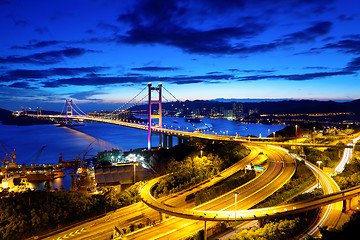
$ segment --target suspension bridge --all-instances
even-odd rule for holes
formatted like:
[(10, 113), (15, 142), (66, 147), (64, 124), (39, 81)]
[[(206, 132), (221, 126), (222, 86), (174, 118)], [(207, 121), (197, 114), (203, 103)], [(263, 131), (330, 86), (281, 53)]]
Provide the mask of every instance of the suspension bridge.
[[(77, 119), (83, 121), (93, 121), (119, 125), (144, 130), (148, 132), (148, 149), (151, 150), (151, 137), (153, 132), (159, 135), (159, 146), (164, 148), (173, 146), (173, 138), (177, 138), (178, 144), (192, 139), (197, 140), (210, 140), (233, 141), (251, 143), (250, 139), (246, 138), (240, 138), (236, 136), (219, 135), (214, 132), (210, 133), (205, 133), (197, 131), (193, 132), (183, 130), (167, 129), (163, 123), (163, 111), (162, 106), (163, 100), (169, 102), (167, 98), (163, 94), (164, 90), (170, 94), (175, 100), (181, 104), (169, 91), (160, 84), (156, 87), (149, 83), (146, 87), (141, 90), (137, 95), (119, 108), (111, 112), (107, 112), (98, 115), (94, 114), (87, 114), (80, 109), (73, 100), (66, 100), (62, 113), (58, 115), (30, 115), (33, 117), (38, 117), (55, 120), (56, 119), (63, 119), (67, 125), (72, 120)], [(275, 216), (285, 215), (311, 209), (325, 205), (327, 205), (329, 210), (321, 222), (337, 220), (338, 216), (341, 211), (344, 201), (347, 208), (351, 208), (351, 202), (358, 200), (358, 196), (360, 188), (356, 188), (340, 192), (337, 186), (332, 186), (328, 179), (329, 177), (324, 174), (315, 166), (311, 166), (313, 173), (318, 175), (319, 181), (323, 187), (327, 187), (329, 194), (318, 200), (314, 199), (298, 204), (284, 205), (266, 209), (236, 210), (237, 198), (235, 201), (235, 209), (227, 211), (213, 209), (213, 206), (209, 206), (210, 211), (197, 211), (181, 208), (177, 208), (162, 204), (152, 197), (149, 190), (160, 180), (158, 178), (149, 182), (141, 188), (140, 193), (143, 203), (160, 212), (160, 220), (163, 213), (189, 219), (200, 220), (204, 221), (204, 231), (206, 240), (207, 222), (216, 221), (232, 221), (252, 219), (266, 219)], [(270, 162), (271, 169), (267, 172), (270, 172), (273, 180), (268, 182), (269, 178), (265, 177), (260, 182), (265, 185), (259, 185), (260, 191), (252, 188), (247, 189), (251, 192), (263, 194), (261, 191), (267, 191), (266, 196), (274, 192), (292, 177), (296, 167), (295, 160), (286, 158), (284, 153), (277, 155), (275, 151), (273, 158)], [(147, 108), (146, 113), (147, 117), (146, 121), (137, 122), (135, 121), (129, 122), (118, 116), (125, 115), (129, 112), (131, 108), (139, 104), (143, 104), (144, 99)], [(253, 142), (257, 144), (276, 145), (301, 146), (349, 148), (345, 150), (351, 151), (354, 144), (340, 145), (316, 144), (296, 143), (298, 142), (287, 143), (258, 141)], [(254, 200), (247, 200), (247, 196), (253, 196), (259, 201), (259, 197), (252, 193), (248, 193), (244, 198), (244, 204)], [(232, 202), (234, 193), (230, 192), (227, 200)], [(140, 100), (136, 101), (142, 93), (147, 93), (144, 97), (140, 97)], [(264, 150), (270, 148), (270, 146), (263, 146)], [(353, 140), (354, 143), (359, 139), (357, 138)], [(273, 186), (269, 188), (271, 181)], [(253, 145), (254, 147), (259, 148), (259, 146)], [(225, 203), (232, 207), (232, 204)]]
[[(194, 114), (188, 108), (160, 83), (155, 88), (150, 82), (146, 87), (145, 87), (131, 99), (120, 107), (113, 111), (102, 114), (90, 114), (86, 113), (79, 108), (73, 100), (66, 100), (62, 112), (58, 115), (27, 114), (30, 116), (45, 119), (49, 119), (55, 121), (61, 119), (65, 121), (65, 126), (70, 124), (71, 121), (93, 121), (119, 125), (144, 130), (148, 132), (148, 150), (152, 149), (151, 142), (152, 133), (159, 134), (159, 147), (167, 148), (173, 146), (174, 142), (174, 137), (177, 138), (177, 143), (180, 144), (189, 140), (216, 140), (227, 141), (248, 142), (253, 141), (259, 144), (266, 144), (286, 146), (297, 146), (302, 147), (306, 146), (319, 147), (353, 148), (353, 144), (337, 145), (290, 142), (286, 142), (264, 141), (264, 139), (252, 139), (244, 137), (233, 136), (217, 134), (204, 122), (200, 118), (199, 121), (211, 132), (205, 133), (198, 130), (195, 125), (190, 122), (196, 129), (194, 132), (183, 130), (170, 129), (163, 125), (163, 111), (162, 106), (163, 100), (171, 104), (175, 111), (180, 112), (185, 109), (174, 106), (178, 103), (187, 110), (188, 114)], [(126, 115), (131, 109), (140, 104), (147, 104), (147, 117), (146, 121), (133, 121), (126, 119)], [(162, 94), (164, 89), (175, 101), (171, 102)], [(138, 100), (139, 96), (144, 93), (147, 88), (147, 94)], [(125, 116), (121, 118), (118, 116)]]

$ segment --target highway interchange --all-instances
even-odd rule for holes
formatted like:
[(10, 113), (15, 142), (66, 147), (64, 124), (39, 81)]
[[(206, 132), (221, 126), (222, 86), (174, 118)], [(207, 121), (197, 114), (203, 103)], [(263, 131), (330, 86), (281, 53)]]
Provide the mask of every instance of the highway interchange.
[[(142, 188), (141, 195), (143, 202), (134, 204), (109, 213), (105, 216), (79, 225), (45, 238), (46, 239), (109, 239), (116, 225), (119, 229), (125, 228), (132, 224), (148, 221), (156, 224), (126, 234), (126, 239), (178, 239), (204, 229), (204, 220), (207, 220), (207, 229), (217, 224), (212, 220), (256, 219), (276, 213), (285, 212), (289, 214), (294, 210), (302, 208), (294, 205), (288, 206), (280, 206), (269, 209), (251, 210), (245, 211), (265, 199), (284, 185), (294, 174), (296, 167), (296, 161), (303, 160), (292, 157), (284, 149), (266, 144), (259, 145), (224, 136), (206, 134), (186, 133), (186, 136), (217, 140), (229, 140), (241, 142), (251, 149), (251, 154), (213, 178), (187, 190), (158, 199), (153, 199), (149, 190), (158, 179), (152, 180)], [(184, 200), (190, 194), (213, 185), (231, 175), (259, 157), (260, 151), (268, 156), (268, 163), (264, 172), (251, 181), (230, 192), (199, 206), (195, 207)], [(319, 227), (324, 226), (335, 227), (340, 217), (343, 206), (342, 200), (322, 207), (319, 217), (306, 234), (317, 236)], [(323, 172), (318, 167), (306, 162), (307, 165), (319, 179), (325, 194), (335, 193), (341, 191), (333, 179)], [(164, 212), (168, 214), (162, 222), (158, 222), (159, 214), (157, 210)], [(239, 193), (237, 197), (237, 211), (235, 214), (234, 191)], [(184, 131), (166, 130), (174, 134), (182, 135)], [(139, 128), (148, 129), (144, 126), (134, 124)], [(130, 123), (128, 127), (134, 127)]]

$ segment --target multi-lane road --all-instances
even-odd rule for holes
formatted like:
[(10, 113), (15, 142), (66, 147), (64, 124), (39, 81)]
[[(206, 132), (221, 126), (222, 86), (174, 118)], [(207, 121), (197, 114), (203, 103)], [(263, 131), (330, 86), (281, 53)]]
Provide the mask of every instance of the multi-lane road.
[[(270, 195), (286, 183), (291, 177), (295, 170), (295, 160), (282, 149), (269, 146), (260, 146), (249, 144), (248, 147), (252, 150), (249, 156), (244, 159), (213, 178), (194, 187), (158, 200), (152, 199), (145, 195), (141, 195), (144, 201), (156, 209), (176, 216), (176, 211), (181, 211), (180, 216), (184, 213), (195, 216), (192, 220), (175, 217), (166, 217), (165, 220), (150, 227), (146, 227), (126, 235), (127, 239), (176, 239), (195, 232), (204, 228), (204, 221), (199, 221), (210, 217), (219, 219), (223, 218), (227, 220), (235, 217), (234, 191), (238, 192), (236, 209), (248, 209), (265, 198)], [(109, 213), (104, 217), (82, 224), (47, 238), (45, 239), (106, 239), (110, 237), (115, 225), (120, 229), (126, 228), (131, 224), (137, 224), (144, 221), (153, 222), (159, 219), (159, 213), (142, 203), (137, 203)], [(234, 173), (259, 157), (259, 152), (264, 152), (268, 157), (268, 164), (266, 170), (255, 179), (233, 191), (201, 205), (195, 208), (192, 205), (185, 202), (186, 196), (199, 190), (213, 185)], [(335, 226), (341, 213), (342, 202), (329, 205), (324, 207), (320, 215), (320, 219), (309, 233), (316, 235), (319, 226)], [(308, 163), (308, 165), (315, 175), (320, 176), (320, 182), (324, 189), (325, 194), (339, 191), (338, 186), (334, 184), (332, 179), (322, 172), (315, 166)], [(250, 213), (254, 216), (269, 214), (263, 210), (262, 212)], [(246, 214), (238, 212), (236, 218), (246, 218)], [(211, 227), (217, 223), (212, 222), (208, 222), (206, 227)], [(285, 211), (289, 211), (294, 210), (294, 206), (288, 206)], [(280, 209), (275, 211), (284, 211), (283, 205)], [(143, 188), (150, 187), (149, 183)], [(152, 204), (153, 200), (158, 203)]]
[[(224, 213), (224, 220), (234, 218), (235, 212), (234, 192), (238, 192), (237, 199), (238, 199), (236, 209), (248, 209), (266, 198), (285, 184), (291, 177), (295, 170), (295, 160), (290, 156), (285, 156), (284, 152), (274, 148), (263, 148), (264, 153), (269, 157), (268, 166), (264, 172), (256, 178), (234, 190), (217, 198), (191, 209), (176, 208), (167, 204), (165, 205), (153, 198), (148, 194), (140, 194), (147, 204), (158, 204), (151, 201), (154, 200), (160, 204), (158, 210), (164, 211), (164, 206), (174, 215), (174, 211), (178, 211), (180, 217), (184, 213), (194, 216), (196, 220), (207, 218), (217, 218), (216, 214), (220, 215), (220, 211)], [(204, 228), (204, 221), (196, 221), (180, 218), (171, 217), (165, 221), (151, 228), (138, 231), (134, 233), (127, 235), (127, 239), (178, 239), (179, 236), (187, 236)], [(145, 185), (141, 192), (148, 193), (152, 183), (147, 184), (149, 185)], [(217, 222), (207, 222), (208, 227), (214, 226)], [(157, 181), (156, 178), (153, 183)]]
[[(252, 181), (242, 186), (238, 191), (244, 194), (238, 196), (238, 208), (250, 207), (264, 199), (283, 185), (292, 175), (296, 165), (292, 164), (293, 168), (291, 171), (284, 171), (284, 154), (275, 149), (270, 150), (265, 147), (261, 147), (250, 145), (251, 153), (238, 163), (222, 172), (213, 179), (202, 183), (189, 190), (178, 193), (160, 200), (170, 206), (181, 207), (187, 206), (185, 202), (186, 196), (203, 188), (209, 187), (234, 173), (259, 157), (258, 152), (263, 151), (269, 158), (269, 164), (266, 170), (262, 174)], [(142, 203), (137, 203), (110, 213), (105, 217), (83, 224), (47, 238), (48, 239), (63, 239), (69, 237), (73, 237), (75, 232), (80, 233), (76, 235), (76, 239), (104, 239), (110, 236), (114, 226), (118, 226), (120, 229), (126, 225), (128, 226), (132, 223), (137, 223), (148, 220), (153, 221), (159, 219), (159, 213), (146, 206)], [(148, 236), (160, 237), (162, 235), (169, 237), (169, 234), (182, 234), (194, 232), (194, 229), (199, 230), (203, 228), (203, 223), (196, 221), (191, 221), (184, 219), (170, 217), (161, 223), (157, 223), (154, 227), (148, 228), (129, 235), (128, 239), (141, 239), (140, 235), (144, 234)], [(234, 193), (229, 193), (208, 203), (199, 206), (198, 209), (211, 210), (211, 209), (222, 210), (233, 210), (234, 206)], [(180, 225), (183, 230), (179, 232), (175, 233), (174, 228), (177, 229)], [(294, 161), (288, 156), (286, 156), (286, 161)], [(247, 201), (241, 201), (241, 199), (247, 199)], [(183, 226), (187, 226), (186, 230)]]

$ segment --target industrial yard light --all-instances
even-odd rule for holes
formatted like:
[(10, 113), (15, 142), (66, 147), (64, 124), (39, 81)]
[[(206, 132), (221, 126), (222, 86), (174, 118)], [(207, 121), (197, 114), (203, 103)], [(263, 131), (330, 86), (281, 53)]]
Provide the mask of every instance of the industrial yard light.
[(236, 221), (236, 217), (237, 203), (237, 197), (239, 193), (238, 192), (234, 192), (235, 200), (235, 209), (234, 213), (235, 217), (235, 221)]

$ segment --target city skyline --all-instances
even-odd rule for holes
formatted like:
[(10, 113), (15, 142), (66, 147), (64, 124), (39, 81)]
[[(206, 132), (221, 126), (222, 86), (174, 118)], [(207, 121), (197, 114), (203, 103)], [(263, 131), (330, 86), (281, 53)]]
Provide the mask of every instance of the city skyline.
[(1, 108), (13, 109), (22, 106), (53, 108), (62, 104), (66, 98), (72, 98), (79, 104), (86, 106), (115, 108), (133, 97), (150, 82), (154, 84), (161, 82), (180, 100), (213, 99), (219, 98), (232, 99), (300, 99), (335, 100), (342, 101), (359, 99), (360, 84), (357, 80), (360, 67), (360, 34), (358, 26), (360, 22), (359, 4), (356, 0), (338, 1), (201, 1), (79, 1), (75, 2), (65, 1), (10, 1), (4, 0), (0, 2), (1, 16), (1, 26), (3, 30), (0, 63), (0, 90)]

